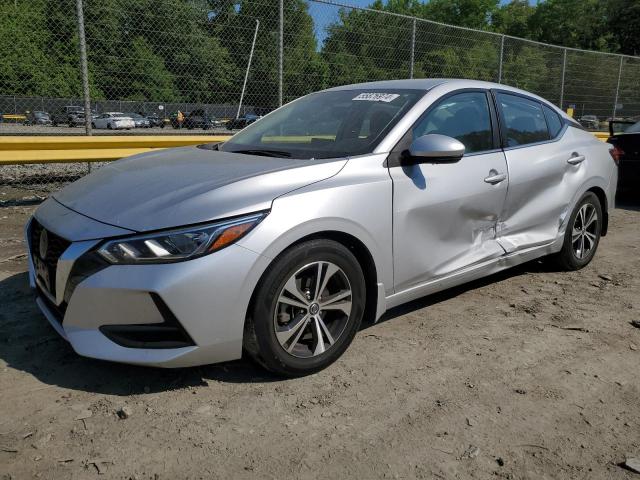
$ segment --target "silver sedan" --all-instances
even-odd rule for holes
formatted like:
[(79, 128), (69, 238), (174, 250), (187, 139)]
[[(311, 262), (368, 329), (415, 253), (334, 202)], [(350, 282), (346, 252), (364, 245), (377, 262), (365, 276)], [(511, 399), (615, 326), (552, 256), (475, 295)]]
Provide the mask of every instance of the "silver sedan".
[(80, 355), (115, 361), (172, 368), (238, 359), (244, 351), (265, 367), (284, 376), (304, 375), (328, 366), (346, 350), (363, 321), (376, 321), (388, 308), (546, 255), (569, 271), (589, 264), (607, 228), (618, 172), (608, 144), (599, 141), (552, 104), (532, 94), (502, 85), (468, 80), (423, 79), (378, 82), (339, 87), (305, 96), (267, 115), (222, 144), (171, 149), (134, 156), (106, 166), (66, 187), (41, 205), (25, 229), (29, 247), (30, 281), (43, 314)]

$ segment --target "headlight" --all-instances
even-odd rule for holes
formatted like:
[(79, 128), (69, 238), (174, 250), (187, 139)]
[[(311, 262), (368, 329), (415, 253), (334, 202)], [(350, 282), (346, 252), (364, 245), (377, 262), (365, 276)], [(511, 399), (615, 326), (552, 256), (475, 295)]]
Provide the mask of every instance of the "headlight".
[(267, 215), (263, 212), (226, 221), (136, 236), (108, 241), (98, 249), (98, 253), (109, 262), (114, 264), (171, 263), (200, 257), (221, 249), (235, 242), (244, 236)]

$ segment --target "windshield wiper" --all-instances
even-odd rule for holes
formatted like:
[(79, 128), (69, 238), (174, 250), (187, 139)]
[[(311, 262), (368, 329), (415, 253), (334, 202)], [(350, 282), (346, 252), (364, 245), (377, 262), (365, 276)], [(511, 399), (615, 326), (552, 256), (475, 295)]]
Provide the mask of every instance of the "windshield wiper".
[(235, 153), (253, 155), (273, 157), (290, 158), (291, 154), (285, 151), (265, 149), (249, 149), (245, 150), (234, 150), (230, 153)]

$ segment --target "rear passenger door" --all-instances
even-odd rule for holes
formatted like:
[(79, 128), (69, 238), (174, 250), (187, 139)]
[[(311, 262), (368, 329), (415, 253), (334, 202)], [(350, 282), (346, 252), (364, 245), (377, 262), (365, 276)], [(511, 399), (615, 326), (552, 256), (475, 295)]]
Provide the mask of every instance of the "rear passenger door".
[(565, 177), (579, 174), (580, 166), (568, 163), (568, 158), (580, 155), (562, 140), (567, 127), (555, 111), (536, 99), (505, 91), (493, 91), (501, 124), (502, 141), (509, 173), (509, 185), (505, 207), (497, 227), (497, 238), (504, 249), (509, 253), (550, 243), (556, 239), (561, 225), (567, 215), (571, 196), (568, 184), (574, 184)]

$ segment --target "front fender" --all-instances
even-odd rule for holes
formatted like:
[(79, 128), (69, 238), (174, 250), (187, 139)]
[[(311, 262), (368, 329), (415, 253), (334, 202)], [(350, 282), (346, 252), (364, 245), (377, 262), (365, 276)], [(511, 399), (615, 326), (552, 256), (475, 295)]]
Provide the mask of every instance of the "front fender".
[(303, 238), (325, 232), (340, 232), (357, 238), (368, 250), (374, 262), (379, 282), (385, 285), (385, 295), (393, 294), (392, 231), (392, 185), (386, 169), (382, 167), (382, 160), (376, 156), (351, 159), (340, 173), (332, 177), (289, 193), (274, 200), (271, 212), (256, 229), (240, 241), (239, 245), (272, 259)]

